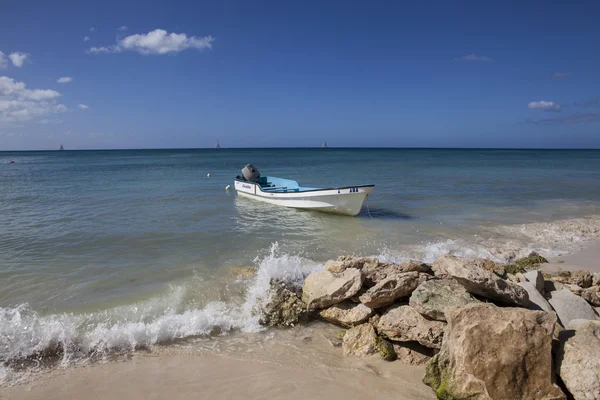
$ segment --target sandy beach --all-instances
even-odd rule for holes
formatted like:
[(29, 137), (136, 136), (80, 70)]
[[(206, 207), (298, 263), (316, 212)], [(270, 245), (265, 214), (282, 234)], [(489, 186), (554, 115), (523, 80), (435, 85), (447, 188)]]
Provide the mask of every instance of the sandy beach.
[[(137, 351), (132, 356), (119, 359), (44, 370), (26, 375), (18, 385), (0, 388), (0, 399), (55, 399), (74, 398), (107, 399), (121, 398), (138, 399), (154, 398), (205, 399), (269, 399), (276, 398), (299, 399), (435, 399), (433, 391), (421, 382), (425, 367), (385, 361), (377, 355), (364, 358), (342, 356), (340, 348), (332, 345), (339, 328), (323, 322), (316, 322), (311, 324), (287, 329), (273, 329), (258, 333), (238, 333), (155, 346), (148, 350)], [(582, 269), (599, 271), (600, 242), (591, 242), (581, 251), (553, 258), (542, 267), (546, 270), (561, 269), (567, 270)]]
[(122, 398), (135, 399), (159, 399), (166, 398), (189, 399), (350, 399), (435, 399), (432, 390), (421, 382), (424, 367), (385, 362), (378, 354), (364, 359), (342, 356), (340, 348), (333, 347), (328, 340), (338, 329), (322, 322), (309, 326), (276, 331), (263, 334), (240, 334), (182, 346), (158, 346), (147, 352), (141, 351), (129, 359), (47, 371), (30, 376), (24, 384), (0, 389), (0, 399), (63, 399), (67, 398), (110, 399)]

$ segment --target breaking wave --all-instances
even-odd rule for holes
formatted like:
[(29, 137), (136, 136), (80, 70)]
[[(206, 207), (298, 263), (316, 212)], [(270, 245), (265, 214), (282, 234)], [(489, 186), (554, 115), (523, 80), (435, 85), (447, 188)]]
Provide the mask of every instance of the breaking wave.
[[(25, 303), (16, 307), (0, 308), (0, 385), (18, 382), (21, 371), (48, 363), (62, 366), (93, 359), (102, 359), (119, 352), (129, 354), (136, 350), (184, 339), (225, 333), (235, 330), (243, 332), (256, 332), (264, 329), (260, 324), (261, 306), (267, 300), (271, 279), (300, 284), (307, 274), (323, 268), (323, 264), (298, 255), (284, 253), (275, 242), (266, 256), (255, 260), (256, 276), (244, 282), (244, 293), (241, 301), (213, 301), (201, 307), (190, 305), (185, 297), (194, 291), (184, 285), (171, 287), (166, 293), (147, 301), (87, 314), (69, 313), (42, 315)], [(410, 258), (431, 262), (441, 255), (448, 253), (466, 257), (486, 257), (498, 262), (507, 262), (535, 251), (551, 256), (579, 249), (587, 241), (600, 238), (600, 216), (559, 221), (484, 228), (482, 233), (472, 236), (383, 250), (375, 256), (383, 261), (394, 262)]]
[(257, 267), (257, 275), (248, 282), (244, 299), (241, 305), (231, 304), (222, 301), (209, 303), (201, 309), (185, 309), (185, 296), (187, 290), (185, 286), (172, 287), (167, 294), (148, 301), (88, 314), (67, 314), (41, 315), (26, 304), (10, 308), (0, 308), (0, 384), (15, 382), (16, 371), (24, 367), (38, 366), (49, 360), (55, 365), (64, 366), (76, 362), (92, 359), (102, 359), (116, 352), (130, 352), (157, 344), (163, 344), (182, 339), (220, 334), (235, 330), (246, 332), (257, 332), (264, 328), (259, 324), (262, 303), (267, 300), (271, 278), (292, 283), (301, 283), (305, 275), (324, 266), (298, 256), (281, 253), (276, 242), (266, 257), (255, 260)]

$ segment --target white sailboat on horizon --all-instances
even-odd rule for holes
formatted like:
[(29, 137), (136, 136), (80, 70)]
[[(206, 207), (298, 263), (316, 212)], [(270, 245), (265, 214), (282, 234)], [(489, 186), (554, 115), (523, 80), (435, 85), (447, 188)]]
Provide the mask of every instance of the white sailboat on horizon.
[(328, 147), (326, 142), (324, 141), (322, 144), (321, 148), (327, 148)]
[(215, 147), (216, 149), (220, 149), (221, 147), (219, 143), (219, 141), (217, 141)]

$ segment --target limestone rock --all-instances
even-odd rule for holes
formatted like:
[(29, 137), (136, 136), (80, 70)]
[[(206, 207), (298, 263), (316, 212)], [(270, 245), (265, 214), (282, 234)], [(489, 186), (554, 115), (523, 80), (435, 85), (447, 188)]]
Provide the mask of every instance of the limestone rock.
[(532, 282), (527, 281), (519, 283), (520, 286), (524, 288), (527, 292), (529, 297), (529, 305), (526, 307), (532, 310), (540, 310), (548, 312), (554, 311), (550, 304), (548, 302), (536, 288)]
[(502, 266), (498, 266), (491, 260), (483, 258), (479, 258), (472, 260), (476, 265), (486, 270), (491, 272), (504, 279), (507, 278), (507, 273), (506, 269)]
[(593, 306), (597, 307), (600, 306), (600, 286), (593, 286), (591, 287), (586, 289), (582, 291), (581, 296), (586, 301)]
[(397, 356), (394, 349), (393, 345), (388, 341), (381, 337), (377, 336), (373, 344), (375, 348), (382, 358), (387, 361), (391, 361), (395, 360)]
[(365, 265), (378, 265), (380, 264), (379, 260), (373, 258), (350, 256), (341, 256), (336, 260), (329, 260), (326, 264), (325, 269), (330, 272), (335, 273), (339, 273), (349, 268), (354, 268), (360, 270), (362, 270)]
[(593, 278), (590, 272), (586, 270), (576, 270), (571, 273), (571, 281), (570, 283), (578, 286), (584, 289), (589, 288), (593, 282)]
[(540, 271), (536, 270), (531, 270), (524, 273), (523, 274), (524, 277), (527, 281), (532, 283), (539, 293), (543, 292), (544, 288), (544, 279), (543, 275)]
[(545, 280), (544, 283), (544, 292), (547, 294), (554, 291), (562, 290), (565, 286), (561, 283), (552, 281), (553, 280)]
[(460, 307), (473, 302), (479, 302), (470, 295), (462, 285), (451, 279), (435, 279), (426, 281), (419, 285), (411, 295), (409, 305), (422, 315), (428, 318), (440, 321), (446, 321), (444, 311), (449, 308), (456, 307)]
[(562, 286), (566, 289), (567, 289), (577, 296), (581, 296), (582, 293), (584, 289), (577, 285), (573, 284), (565, 284)]
[(585, 300), (566, 289), (564, 289), (559, 291), (551, 292), (550, 297), (548, 301), (556, 312), (559, 320), (563, 326), (567, 326), (571, 320), (578, 319), (583, 319), (592, 320), (596, 319), (596, 315), (593, 309)]
[(391, 276), (409, 272), (418, 272), (431, 274), (432, 272), (430, 266), (421, 262), (409, 260), (410, 261), (404, 261), (398, 264), (370, 263), (369, 264), (365, 263), (361, 271), (365, 277), (365, 283), (368, 287), (374, 285)]
[(559, 337), (560, 344), (556, 357), (556, 371), (560, 376), (566, 387), (576, 400), (600, 400), (600, 321), (589, 321), (573, 320), (569, 325), (569, 330), (562, 331)]
[(592, 274), (592, 286), (600, 286), (600, 272), (596, 272)]
[(361, 303), (343, 302), (342, 303), (336, 304), (320, 312), (320, 316), (324, 319), (332, 323), (346, 327), (350, 327), (360, 325), (368, 321), (370, 317), (374, 314), (374, 311), (370, 308)]
[(503, 399), (565, 399), (566, 397), (558, 387), (553, 384), (554, 372), (552, 368), (552, 335), (556, 319), (556, 314), (517, 308), (502, 308), (489, 304), (471, 304), (461, 308), (450, 309), (446, 313), (448, 324), (441, 350), (427, 364), (424, 382), (433, 388), (440, 399), (478, 399), (482, 400)]
[(306, 306), (300, 298), (300, 288), (295, 286), (276, 281), (272, 281), (269, 293), (269, 297), (262, 310), (261, 324), (267, 326), (273, 326), (286, 327), (293, 326), (297, 323), (302, 322), (306, 322), (312, 317), (312, 313), (308, 311)]
[(377, 336), (374, 329), (371, 324), (367, 323), (348, 329), (343, 338), (342, 345), (343, 355), (365, 356), (374, 354), (378, 351), (375, 347), (375, 343)]
[(382, 335), (394, 341), (405, 342), (415, 341), (429, 348), (440, 348), (445, 324), (439, 321), (432, 321), (428, 320), (411, 307), (406, 305), (397, 305), (389, 308), (380, 318), (377, 325), (377, 331)]
[(404, 364), (418, 365), (425, 364), (431, 358), (432, 354), (431, 350), (415, 342), (407, 342), (403, 343), (394, 343), (393, 346), (395, 352), (397, 356), (397, 361), (398, 361)]
[(526, 307), (529, 301), (528, 295), (525, 289), (514, 283), (501, 279), (494, 274), (480, 267), (476, 263), (471, 260), (450, 255), (445, 255), (438, 258), (433, 264), (432, 268), (437, 276), (438, 274), (452, 277), (459, 283), (470, 293), (491, 299), (503, 303), (520, 305)]
[(324, 308), (343, 301), (350, 298), (358, 293), (362, 286), (363, 277), (360, 271), (354, 268), (348, 268), (340, 273), (332, 273), (326, 270), (312, 273), (308, 275), (304, 282), (303, 288), (302, 299), (310, 309)]
[(409, 272), (390, 276), (381, 281), (369, 289), (359, 297), (360, 301), (367, 306), (373, 308), (378, 308), (392, 304), (396, 299), (409, 296), (421, 283), (430, 278), (429, 275), (417, 272)]

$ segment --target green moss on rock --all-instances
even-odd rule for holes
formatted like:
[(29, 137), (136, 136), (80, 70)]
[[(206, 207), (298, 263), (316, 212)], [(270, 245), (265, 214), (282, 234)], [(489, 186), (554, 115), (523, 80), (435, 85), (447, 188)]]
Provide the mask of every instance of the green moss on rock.
[(383, 359), (387, 361), (391, 361), (395, 360), (397, 356), (391, 343), (379, 336), (377, 336), (373, 341), (373, 345)]

